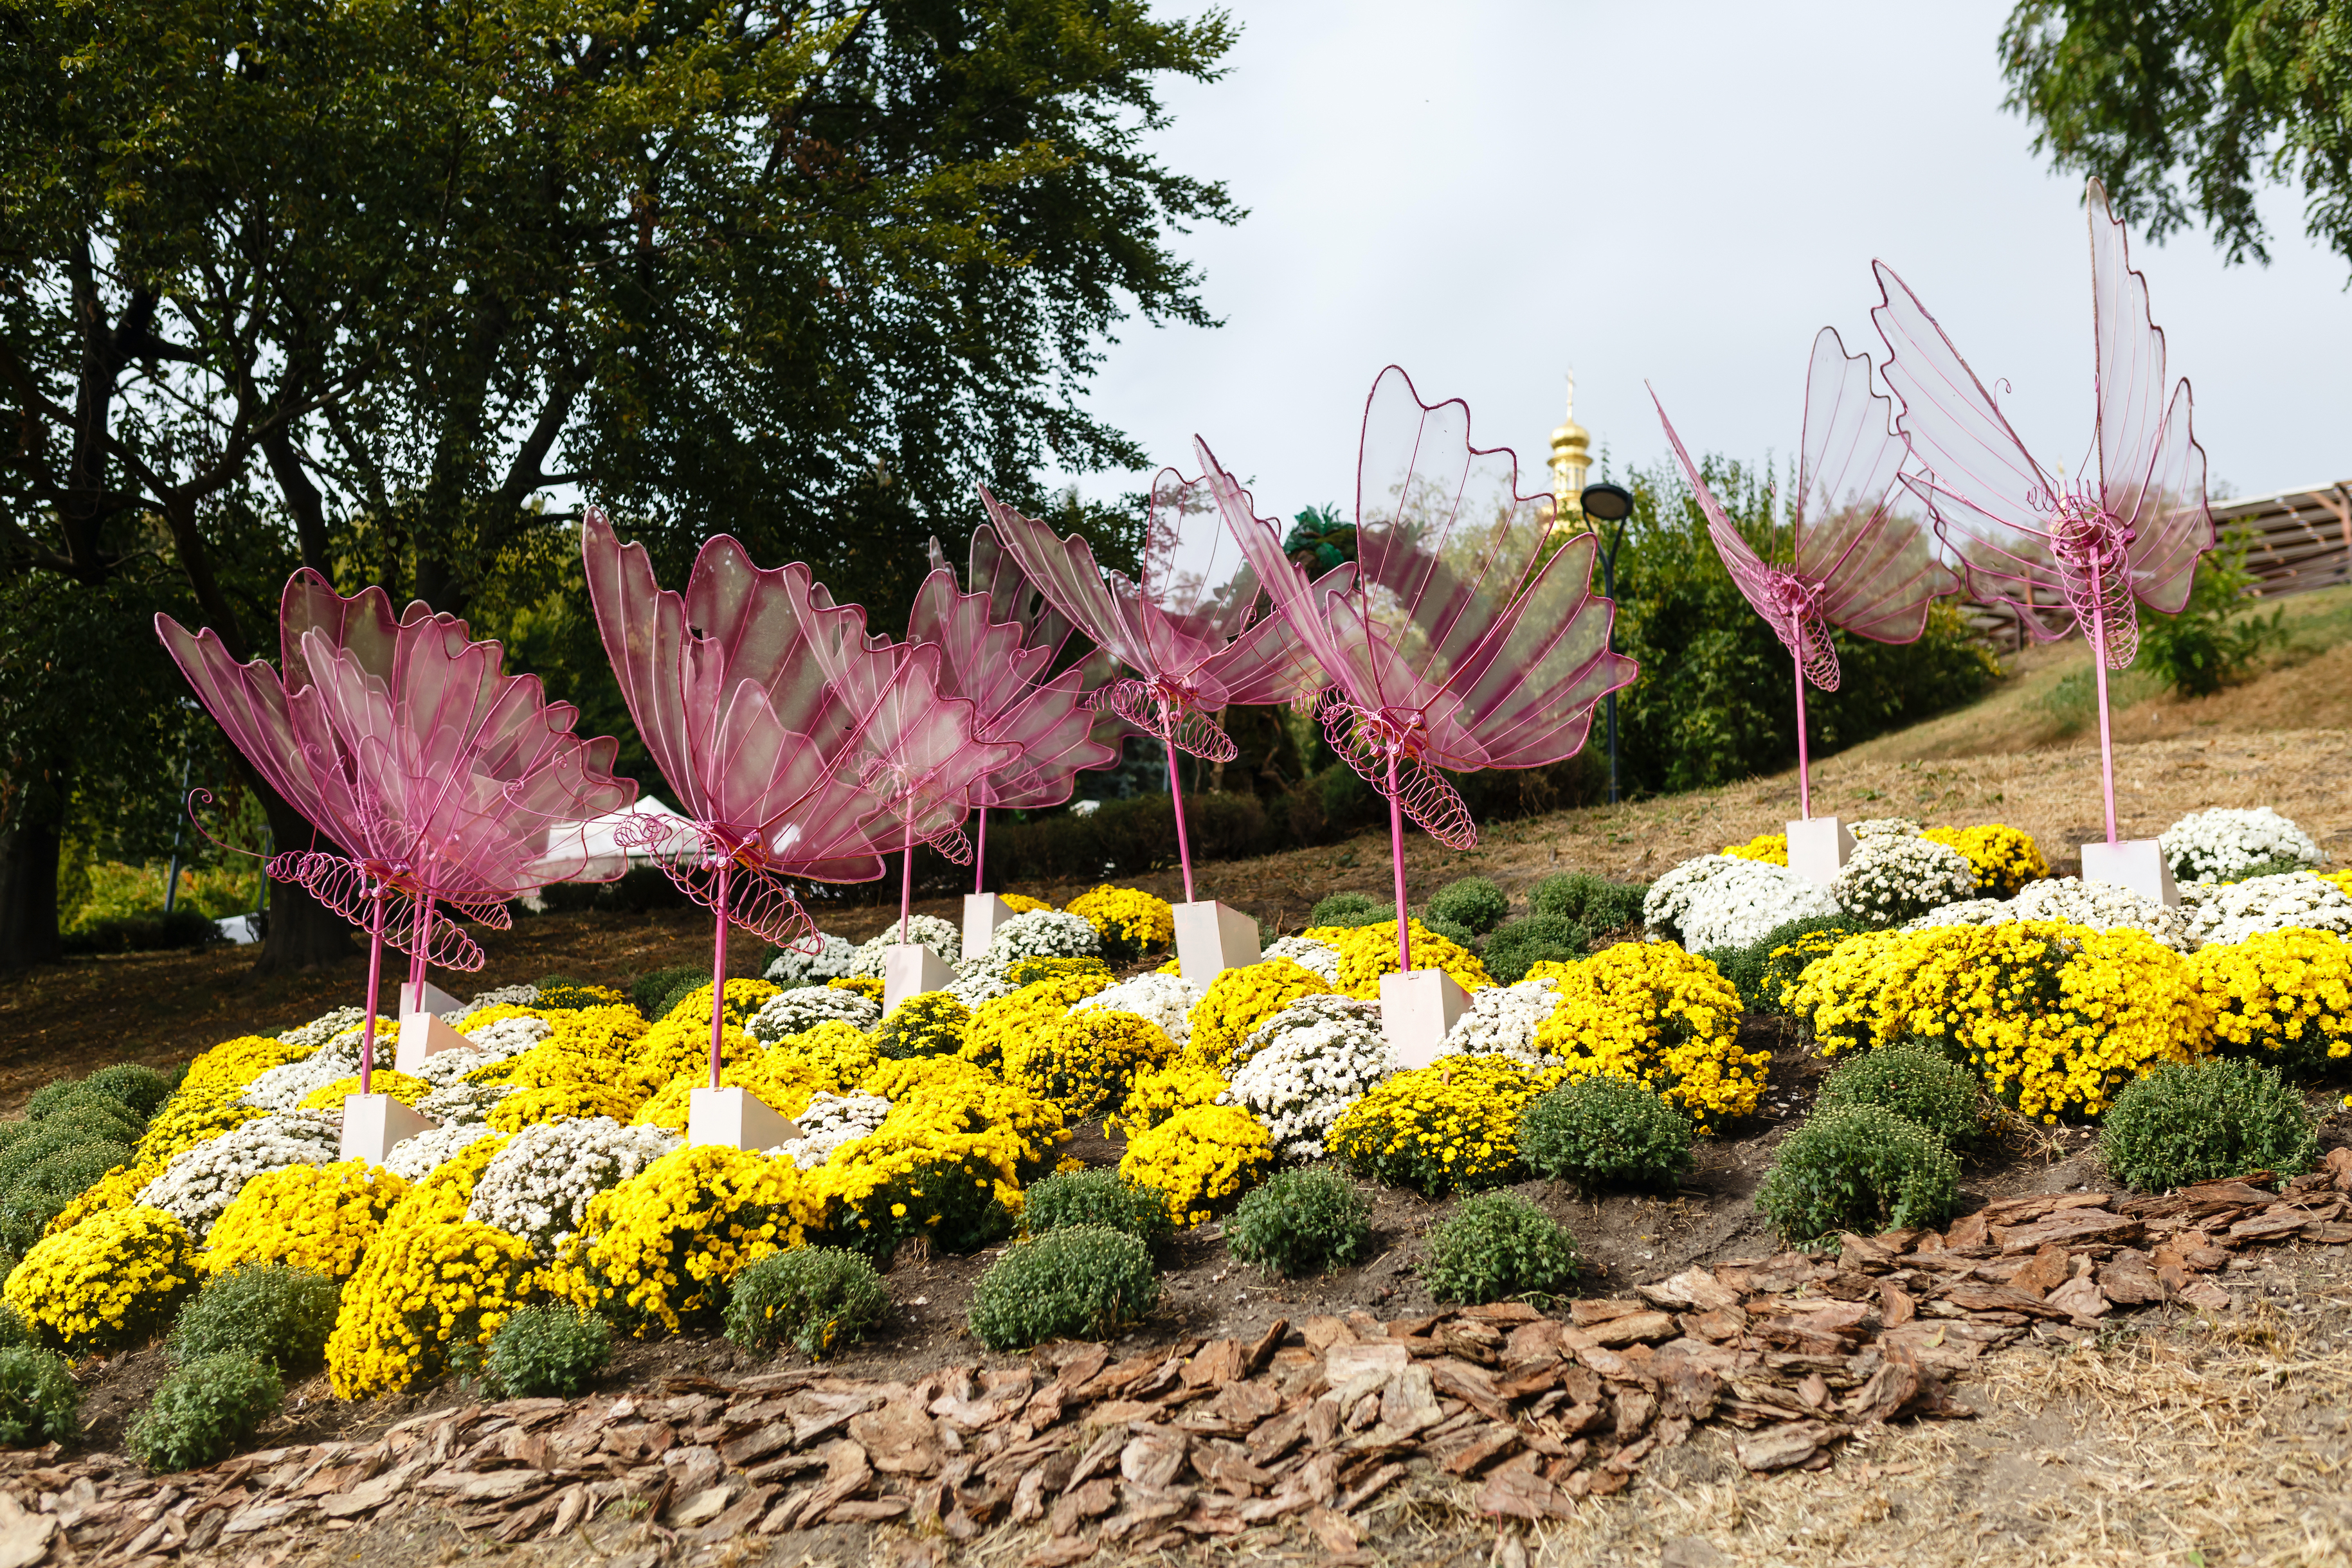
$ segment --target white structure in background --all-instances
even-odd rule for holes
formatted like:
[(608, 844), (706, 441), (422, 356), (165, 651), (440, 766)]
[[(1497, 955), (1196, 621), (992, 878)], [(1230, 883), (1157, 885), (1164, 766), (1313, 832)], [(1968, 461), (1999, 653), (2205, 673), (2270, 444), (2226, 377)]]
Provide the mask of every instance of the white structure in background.
[[(643, 794), (630, 808), (590, 820), (584, 825), (583, 840), (586, 856), (580, 881), (615, 878), (635, 865), (654, 864), (652, 857), (625, 848), (616, 841), (617, 831), (633, 818), (645, 817), (686, 821), (680, 813), (657, 797)], [(544, 909), (543, 902), (536, 892), (521, 901), (535, 912)]]

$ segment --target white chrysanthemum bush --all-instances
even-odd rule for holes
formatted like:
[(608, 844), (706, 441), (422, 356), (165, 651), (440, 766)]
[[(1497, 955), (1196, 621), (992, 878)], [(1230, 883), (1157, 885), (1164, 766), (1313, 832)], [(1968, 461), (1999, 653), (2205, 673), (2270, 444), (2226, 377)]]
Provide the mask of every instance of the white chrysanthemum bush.
[(2228, 881), (2265, 862), (2289, 862), (2306, 868), (2316, 868), (2325, 859), (2317, 844), (2301, 827), (2267, 806), (2250, 810), (2217, 808), (2186, 815), (2165, 831), (2158, 841), (2178, 882)]
[(1379, 1005), (1336, 994), (1300, 998), (1251, 1031), (1242, 1049), (1247, 1059), (1229, 1075), (1229, 1087), (1220, 1103), (1243, 1107), (1265, 1126), (1281, 1158), (1304, 1161), (1322, 1157), (1327, 1132), (1350, 1104), (1393, 1072), (1396, 1062), (1381, 1031)]

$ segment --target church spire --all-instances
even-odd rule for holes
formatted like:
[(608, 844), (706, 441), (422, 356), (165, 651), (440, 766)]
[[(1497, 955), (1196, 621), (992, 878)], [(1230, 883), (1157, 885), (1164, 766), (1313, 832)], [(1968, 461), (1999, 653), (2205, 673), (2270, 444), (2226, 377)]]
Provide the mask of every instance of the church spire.
[(1551, 434), (1549, 466), (1552, 475), (1555, 507), (1554, 529), (1566, 532), (1581, 532), (1584, 526), (1580, 499), (1591, 465), (1589, 433), (1573, 420), (1574, 374), (1569, 371), (1566, 419)]

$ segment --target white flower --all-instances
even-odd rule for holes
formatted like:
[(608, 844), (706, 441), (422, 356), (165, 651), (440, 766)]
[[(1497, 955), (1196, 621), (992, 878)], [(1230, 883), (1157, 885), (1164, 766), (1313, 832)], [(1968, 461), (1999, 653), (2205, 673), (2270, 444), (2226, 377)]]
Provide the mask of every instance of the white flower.
[(2017, 918), (2009, 902), (2000, 899), (1980, 898), (1965, 900), (1942, 905), (1907, 922), (1904, 929), (1916, 930), (1950, 925), (1989, 925)]
[(1859, 846), (1875, 839), (1903, 839), (1918, 837), (1922, 831), (1921, 824), (1911, 819), (1891, 817), (1859, 821), (1846, 825), (1847, 831)]
[(2147, 931), (2163, 945), (2186, 954), (2197, 946), (2182, 911), (2161, 904), (2119, 884), (2084, 882), (2070, 877), (2042, 880), (2030, 884), (2009, 903), (2013, 919), (2058, 920), (2104, 929), (2130, 927)]
[(288, 1112), (257, 1118), (175, 1155), (163, 1172), (140, 1191), (133, 1202), (163, 1209), (177, 1217), (199, 1242), (248, 1180), (266, 1172), (299, 1166), (332, 1164), (340, 1153), (341, 1115), (316, 1112)]
[(1330, 1125), (1361, 1095), (1394, 1072), (1396, 1062), (1381, 1031), (1379, 1004), (1335, 995), (1315, 995), (1301, 998), (1253, 1030), (1243, 1049), (1252, 1054), (1232, 1075), (1219, 1103), (1243, 1107), (1267, 1127), (1281, 1157), (1298, 1161), (1321, 1157)]
[(957, 963), (954, 969), (958, 977), (946, 988), (946, 991), (968, 1008), (975, 1009), (986, 1002), (1010, 995), (1018, 988), (1009, 977), (1006, 967), (983, 956)]
[[(907, 924), (907, 940), (910, 943), (929, 946), (950, 966), (961, 957), (962, 936), (959, 927), (938, 916), (913, 915)], [(893, 919), (879, 935), (855, 949), (849, 974), (860, 977), (884, 978), (887, 950), (900, 942), (900, 923)]]
[(522, 984), (497, 988), (477, 994), (463, 1008), (457, 1010), (460, 1016), (453, 1023), (462, 1021), (462, 1018), (490, 1008), (500, 1006), (537, 1007), (541, 989), (535, 985)]
[(2307, 872), (2264, 876), (2231, 884), (2189, 883), (2179, 888), (2192, 938), (2200, 944), (2237, 943), (2252, 935), (2300, 928), (2352, 936), (2352, 899), (2333, 883)]
[(1339, 951), (1324, 943), (1303, 936), (1288, 936), (1280, 938), (1265, 947), (1261, 961), (1280, 958), (1287, 959), (1315, 973), (1335, 988), (1339, 984)]
[(682, 1140), (657, 1126), (624, 1126), (607, 1116), (564, 1119), (524, 1126), (487, 1165), (467, 1210), (467, 1220), (488, 1224), (529, 1241), (542, 1260), (551, 1260), (566, 1239), (576, 1230), (592, 1197), (632, 1176), (679, 1145)]
[(1643, 902), (1643, 921), (1654, 933), (1679, 932), (1684, 948), (1693, 952), (1752, 946), (1779, 926), (1799, 919), (1843, 914), (1830, 892), (1782, 866), (1718, 855), (1702, 855), (1675, 866), (1653, 883)]
[(1919, 837), (1881, 833), (1860, 842), (1829, 891), (1843, 911), (1885, 925), (1911, 918), (1929, 909), (1969, 898), (1976, 892), (1976, 879), (1968, 859), (1954, 849)]
[(363, 1010), (353, 1006), (333, 1009), (307, 1024), (282, 1032), (277, 1037), (283, 1042), (316, 1049), (326, 1044), (345, 1032), (362, 1025), (365, 1019)]
[(1101, 955), (1100, 936), (1093, 925), (1082, 917), (1054, 910), (1024, 911), (995, 928), (988, 956), (1000, 965), (1028, 957), (1090, 957)]
[(478, 1120), (445, 1124), (395, 1144), (385, 1160), (386, 1167), (411, 1183), (419, 1181), (477, 1141), (498, 1134), (488, 1124)]
[(2251, 810), (2217, 808), (2182, 817), (2160, 836), (2158, 842), (2179, 882), (2225, 880), (2266, 861), (2291, 860), (2309, 868), (2318, 866), (2324, 858), (2316, 843), (2293, 821), (2266, 807)]
[(1181, 1049), (1189, 1042), (1189, 1019), (1192, 1007), (1198, 1001), (1201, 993), (1177, 975), (1149, 972), (1109, 988), (1072, 1006), (1071, 1015), (1091, 1010), (1116, 1010), (1139, 1015), (1160, 1029)]
[(821, 931), (812, 939), (820, 948), (814, 954), (800, 950), (807, 943), (796, 944), (782, 949), (767, 967), (764, 978), (790, 988), (848, 976), (859, 949), (845, 938)]
[(1557, 979), (1547, 976), (1503, 987), (1491, 987), (1472, 994), (1470, 1009), (1458, 1019), (1441, 1046), (1441, 1054), (1498, 1055), (1535, 1065), (1549, 1065), (1553, 1059), (1535, 1046), (1538, 1030), (1558, 1007)]
[[(313, 1051), (309, 1057), (265, 1071), (250, 1082), (240, 1098), (241, 1103), (268, 1111), (292, 1111), (312, 1092), (340, 1079), (358, 1074), (361, 1061), (355, 1046), (331, 1045)], [(386, 1065), (386, 1052), (380, 1044), (376, 1055), (377, 1065)]]
[(882, 1096), (856, 1092), (842, 1095), (820, 1091), (795, 1120), (803, 1135), (762, 1152), (770, 1156), (791, 1158), (798, 1168), (808, 1171), (824, 1164), (834, 1152), (858, 1141), (877, 1129), (889, 1112), (891, 1103)]
[[(477, 1124), (484, 1123), (491, 1109), (501, 1100), (516, 1091), (507, 1084), (478, 1085), (457, 1081), (443, 1084), (420, 1099), (414, 1107), (421, 1113), (446, 1124)], [(451, 1051), (428, 1059), (428, 1066), (447, 1057), (461, 1057), (467, 1053)]]
[(785, 990), (768, 999), (748, 1023), (749, 1033), (766, 1043), (804, 1031), (826, 1021), (845, 1021), (862, 1030), (872, 1030), (880, 1021), (880, 1004), (857, 991), (816, 986)]

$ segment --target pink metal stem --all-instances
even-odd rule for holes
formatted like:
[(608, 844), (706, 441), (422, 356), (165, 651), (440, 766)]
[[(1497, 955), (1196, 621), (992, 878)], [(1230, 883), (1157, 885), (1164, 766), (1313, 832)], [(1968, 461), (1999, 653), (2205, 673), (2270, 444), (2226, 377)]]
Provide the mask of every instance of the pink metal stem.
[(2097, 702), (2106, 841), (2112, 846), (2118, 841), (2113, 767), (2105, 620), (2100, 562), (2095, 558), (2090, 566), (2092, 621), (2090, 629)]
[(424, 988), (426, 975), (426, 956), (429, 951), (429, 935), (433, 900), (429, 892), (420, 892), (415, 937), (412, 947), (408, 986), (414, 989), (418, 999), (419, 1010), (423, 1010)]
[(1806, 726), (1805, 689), (1806, 682), (1801, 656), (1794, 659), (1795, 675), (1796, 724), (1800, 767), (1801, 818), (1810, 821), (1809, 762)]
[(717, 873), (716, 922), (713, 964), (713, 1012), (710, 1050), (710, 1086), (714, 1091), (721, 1087), (724, 1007), (724, 987), (726, 982), (729, 882), (733, 862), (731, 856), (721, 862)]
[(978, 809), (978, 816), (974, 853), (974, 879), (973, 891), (976, 895), (984, 891), (984, 862), (987, 808), (982, 806)]
[(911, 814), (906, 819), (902, 859), (902, 903), (899, 944), (903, 946), (908, 942), (911, 904), (911, 867), (913, 837)]
[(381, 976), (385, 898), (380, 892), (374, 900), (370, 930), (370, 951), (366, 1019), (362, 1039), (360, 1092), (363, 1096), (372, 1092), (373, 1053), (378, 1009), (377, 997)]
[(1388, 795), (1391, 810), (1393, 883), (1397, 917), (1400, 971), (1409, 973), (1412, 967), (1408, 916), (1406, 911), (1406, 886), (1402, 829), (1402, 814), (1398, 786), (1399, 768), (1396, 752), (1391, 748), (1388, 760), (1389, 784)]
[(1171, 791), (1180, 850), (1186, 903), (1195, 902), (1188, 838), (1179, 781), (1177, 752), (1171, 738), (1164, 735), (1163, 741), (1166, 747)]

